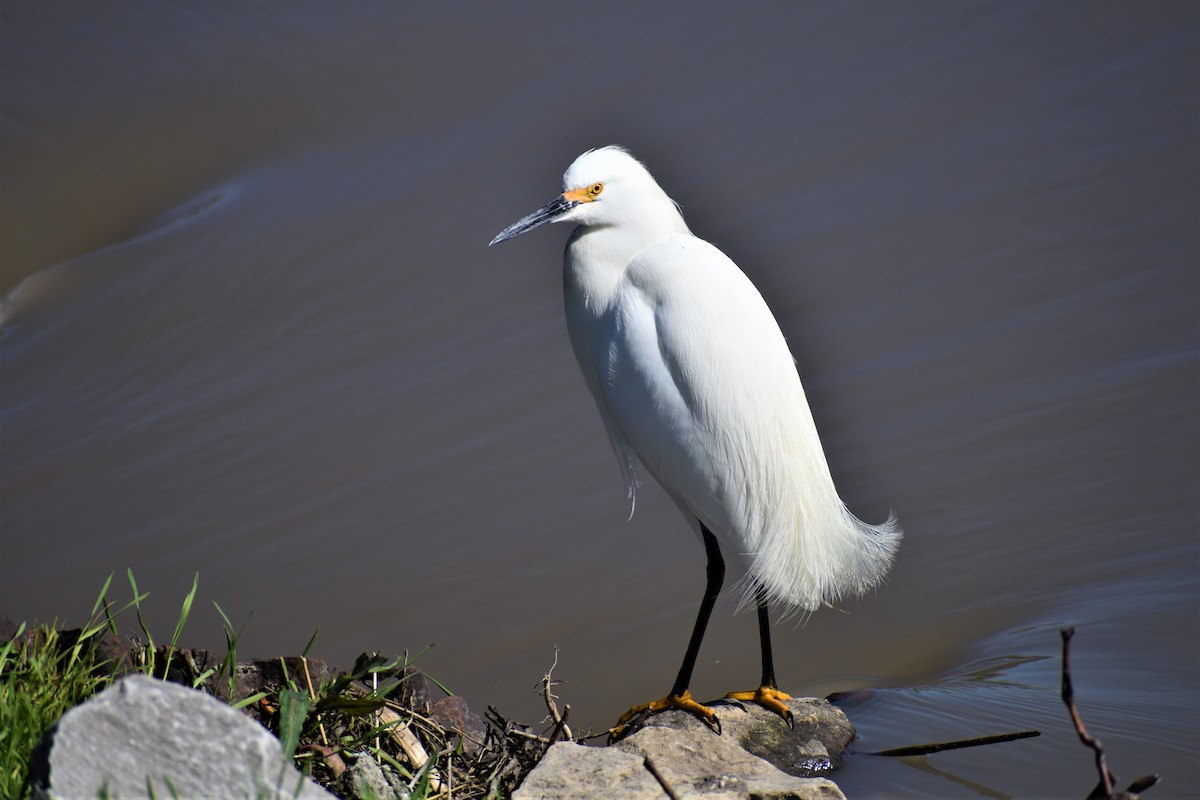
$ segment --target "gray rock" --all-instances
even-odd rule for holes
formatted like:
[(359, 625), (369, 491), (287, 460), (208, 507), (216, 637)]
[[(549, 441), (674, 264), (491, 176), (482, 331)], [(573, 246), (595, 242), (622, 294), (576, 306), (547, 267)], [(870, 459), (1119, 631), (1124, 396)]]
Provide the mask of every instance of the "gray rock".
[[(853, 726), (842, 711), (825, 700), (812, 698), (794, 698), (787, 702), (793, 713), (795, 728), (791, 730), (781, 717), (753, 703), (740, 704), (723, 701), (709, 704), (718, 714), (722, 727), (722, 737), (729, 739), (751, 754), (765, 760), (786, 773), (800, 777), (817, 777), (833, 772), (840, 766), (843, 753), (856, 735)], [(705, 727), (691, 715), (681, 711), (667, 711), (649, 718), (645, 726), (691, 731)]]
[(397, 793), (395, 788), (388, 779), (383, 770), (367, 753), (354, 753), (356, 758), (353, 764), (341, 778), (342, 785), (346, 790), (345, 794), (350, 797), (366, 800), (395, 797)]
[(445, 730), (460, 734), (448, 743), (452, 748), (461, 741), (464, 753), (470, 756), (477, 754), (486, 740), (488, 728), (486, 718), (476, 710), (461, 696), (455, 695), (442, 698), (431, 705), (428, 715)]
[(404, 669), (401, 686), (399, 690), (399, 702), (406, 707), (420, 714), (428, 714), (435, 697), (441, 697), (443, 694), (429, 678), (418, 668), (408, 664)]
[(240, 712), (199, 691), (134, 674), (123, 679), (65, 715), (40, 743), (33, 765), (33, 798), (136, 797), (173, 797), (333, 798), (329, 793), (303, 776), (282, 754), (278, 739)]
[(553, 745), (512, 796), (512, 800), (579, 800), (620, 798), (624, 800), (661, 800), (665, 794), (659, 783), (647, 769), (643, 757), (614, 748), (589, 747), (567, 742), (558, 742)]
[(641, 727), (610, 748), (595, 748), (563, 743), (555, 744), (514, 795), (514, 800), (540, 800), (544, 798), (667, 798), (664, 782), (678, 797), (711, 800), (846, 800), (838, 787), (822, 775), (838, 766), (843, 751), (855, 734), (843, 712), (822, 700), (796, 698), (789, 703), (797, 724), (793, 732), (780, 717), (755, 705), (715, 705), (723, 725), (720, 737), (691, 715), (676, 710), (654, 715)]
[(761, 800), (807, 800), (818, 798), (845, 798), (835, 784), (825, 778), (802, 778), (787, 774), (766, 761), (749, 753), (730, 737), (716, 735), (697, 720), (695, 725), (676, 728), (648, 726), (618, 743), (617, 748), (650, 759), (664, 780), (680, 798), (700, 797), (725, 800), (740, 800), (751, 797)]

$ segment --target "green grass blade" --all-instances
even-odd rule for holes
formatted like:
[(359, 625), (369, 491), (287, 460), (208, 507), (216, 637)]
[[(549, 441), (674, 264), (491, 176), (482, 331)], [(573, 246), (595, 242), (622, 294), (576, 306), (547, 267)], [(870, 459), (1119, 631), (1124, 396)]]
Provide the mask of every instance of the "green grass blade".
[(269, 693), (265, 691), (261, 691), (236, 703), (232, 704), (232, 707), (236, 709), (240, 709), (258, 701), (268, 696)]
[(410, 800), (424, 800), (429, 796), (431, 779), (434, 765), (436, 761), (436, 756), (432, 758), (420, 769), (416, 780), (411, 786)]
[(171, 641), (172, 649), (176, 645), (181, 635), (187, 619), (189, 615), (198, 589), (199, 573), (196, 571), (191, 589), (185, 597), (179, 618), (175, 627)]
[(213, 605), (222, 619), (227, 646), (227, 652), (218, 667), (216, 680), (220, 680), (222, 673), (226, 675), (229, 702), (233, 705), (236, 693), (236, 687), (237, 643), (242, 633), (240, 628), (235, 634), (233, 623), (217, 602), (213, 600)]
[(398, 774), (411, 780), (412, 776), (406, 765), (403, 764), (394, 757), (383, 750), (378, 750), (374, 753), (380, 760), (386, 763), (396, 770)]
[(290, 758), (295, 754), (311, 704), (307, 693), (290, 689), (284, 689), (280, 691), (279, 736), (282, 745), (285, 758)]
[(215, 674), (218, 670), (214, 667), (210, 667), (195, 678), (192, 684), (192, 688), (200, 688), (208, 678)]
[(212, 601), (214, 606), (221, 617), (227, 631), (233, 631), (233, 625), (228, 616), (219, 605), (216, 601)]
[(319, 625), (314, 631), (301, 653), (301, 657), (306, 658), (316, 639), (319, 632)]
[(111, 583), (113, 577), (115, 573), (110, 573), (101, 589), (96, 601), (91, 610), (90, 619), (95, 620), (98, 612), (103, 604), (106, 610), (107, 617), (107, 606), (106, 595)]
[(386, 698), (402, 683), (401, 679), (394, 676), (390, 676), (385, 679), (372, 691), (370, 697), (378, 699), (382, 699)]
[(26, 623), (22, 622), (19, 626), (14, 636), (0, 648), (0, 678), (2, 678), (9, 663), (12, 658), (15, 648), (15, 644), (26, 630)]
[(440, 689), (448, 696), (452, 696), (455, 694), (442, 683), (427, 673), (425, 673), (425, 677)]
[(385, 700), (368, 697), (356, 698), (337, 695), (327, 695), (319, 700), (317, 707), (318, 712), (333, 711), (340, 711), (352, 716), (359, 716), (377, 711), (385, 704)]
[(142, 613), (141, 602), (149, 595), (140, 593), (131, 568), (127, 568), (127, 577), (134, 595), (131, 605), (134, 607), (139, 626), (147, 641), (147, 667), (152, 675), (154, 670), (155, 648), (153, 637)]
[(166, 681), (173, 655), (191, 610), (198, 587), (199, 573), (195, 572), (191, 589), (185, 597), (181, 609), (167, 652), (167, 656), (163, 671), (163, 680)]

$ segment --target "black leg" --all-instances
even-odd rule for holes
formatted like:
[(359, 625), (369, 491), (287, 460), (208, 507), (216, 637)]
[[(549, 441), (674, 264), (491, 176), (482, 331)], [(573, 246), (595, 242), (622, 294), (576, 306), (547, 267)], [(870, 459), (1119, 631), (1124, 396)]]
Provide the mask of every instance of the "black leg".
[(762, 662), (762, 678), (760, 687), (757, 691), (729, 693), (726, 698), (740, 701), (750, 701), (760, 705), (782, 716), (790, 728), (794, 729), (794, 721), (793, 714), (784, 701), (791, 699), (789, 695), (778, 690), (774, 673), (772, 649), (770, 635), (770, 625), (766, 593), (761, 584), (755, 584), (755, 593), (757, 606)]
[(714, 535), (701, 522), (701, 532), (707, 555), (707, 577), (705, 591), (685, 656), (673, 688), (671, 692), (671, 696), (680, 696), (688, 689), (695, 664), (710, 616), (723, 583), (725, 568), (718, 541)]
[(770, 688), (777, 688), (774, 671), (772, 649), (770, 635), (770, 625), (766, 594), (761, 584), (756, 584), (755, 591), (756, 596), (762, 660), (762, 686)]
[(688, 689), (694, 668), (709, 619), (724, 580), (725, 566), (716, 537), (701, 522), (701, 532), (707, 555), (707, 577), (705, 590), (690, 641), (677, 677), (670, 694), (659, 700), (632, 707), (619, 718), (616, 725), (610, 731), (609, 739), (610, 743), (622, 737), (629, 731), (631, 723), (645, 715), (658, 713), (668, 709), (682, 710), (695, 716), (720, 735), (721, 729), (719, 718), (713, 710), (699, 703), (692, 698)]

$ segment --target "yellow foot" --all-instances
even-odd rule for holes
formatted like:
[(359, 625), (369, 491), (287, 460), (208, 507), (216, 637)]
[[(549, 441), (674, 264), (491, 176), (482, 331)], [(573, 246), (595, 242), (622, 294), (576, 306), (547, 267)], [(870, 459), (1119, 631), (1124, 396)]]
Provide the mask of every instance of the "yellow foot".
[(687, 689), (680, 694), (667, 696), (652, 702), (632, 707), (620, 717), (617, 723), (609, 732), (609, 743), (615, 742), (627, 733), (632, 723), (654, 714), (670, 709), (678, 709), (688, 712), (702, 721), (719, 735), (721, 731), (720, 721), (714, 711), (694, 700)]
[(732, 692), (726, 695), (726, 699), (739, 701), (752, 702), (765, 708), (777, 714), (786, 720), (790, 728), (794, 729), (794, 719), (792, 713), (784, 701), (791, 699), (791, 696), (773, 686), (764, 685), (753, 691), (737, 692)]

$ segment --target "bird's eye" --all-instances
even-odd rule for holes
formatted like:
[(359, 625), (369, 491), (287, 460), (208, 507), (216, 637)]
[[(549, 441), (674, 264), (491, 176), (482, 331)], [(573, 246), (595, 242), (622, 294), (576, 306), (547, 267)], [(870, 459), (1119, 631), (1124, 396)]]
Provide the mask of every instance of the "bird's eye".
[(587, 191), (588, 195), (593, 198), (599, 195), (602, 191), (604, 187), (603, 183), (598, 182), (590, 186)]

